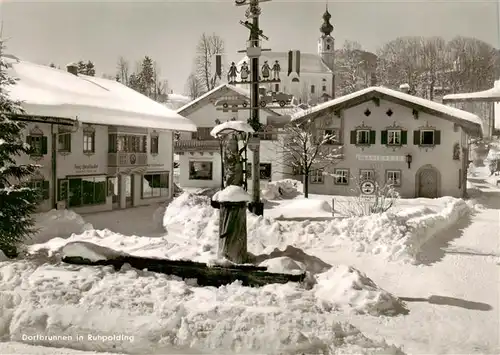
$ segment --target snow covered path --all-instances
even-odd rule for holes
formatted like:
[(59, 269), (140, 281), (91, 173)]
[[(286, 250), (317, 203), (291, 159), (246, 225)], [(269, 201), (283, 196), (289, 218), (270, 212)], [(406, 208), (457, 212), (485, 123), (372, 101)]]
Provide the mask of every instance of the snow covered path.
[(330, 263), (343, 263), (350, 264), (369, 274), (376, 284), (408, 302), (410, 314), (404, 317), (382, 318), (354, 316), (345, 316), (344, 319), (356, 326), (369, 337), (383, 337), (389, 341), (402, 346), (404, 351), (410, 354), (500, 354), (499, 337), (499, 279), (500, 190), (488, 188), (481, 202), (488, 208), (479, 212), (470, 219), (462, 221), (451, 229), (439, 235), (425, 247), (419, 259), (421, 265), (409, 265), (388, 263), (375, 256), (367, 255), (355, 257), (350, 253), (340, 250), (334, 251), (318, 250), (312, 251), (315, 255)]

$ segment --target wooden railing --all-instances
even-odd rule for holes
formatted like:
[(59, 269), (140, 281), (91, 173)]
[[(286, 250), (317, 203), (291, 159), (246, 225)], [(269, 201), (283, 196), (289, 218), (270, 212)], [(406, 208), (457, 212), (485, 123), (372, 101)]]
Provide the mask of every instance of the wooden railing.
[(147, 166), (148, 162), (148, 154), (143, 152), (139, 153), (133, 152), (118, 152), (116, 153), (108, 153), (108, 166), (115, 167), (143, 166)]
[(191, 152), (195, 151), (204, 152), (212, 152), (220, 150), (220, 140), (181, 140), (174, 142), (174, 152), (178, 153), (181, 152)]

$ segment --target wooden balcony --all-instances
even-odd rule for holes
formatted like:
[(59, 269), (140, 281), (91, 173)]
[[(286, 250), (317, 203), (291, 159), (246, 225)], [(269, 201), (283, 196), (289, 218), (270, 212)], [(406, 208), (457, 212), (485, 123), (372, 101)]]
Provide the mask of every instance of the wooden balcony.
[(220, 152), (220, 144), (219, 140), (214, 139), (212, 140), (181, 140), (174, 142), (174, 152), (178, 154), (178, 153), (189, 152)]
[(115, 153), (108, 153), (108, 167), (134, 167), (147, 166), (148, 162), (148, 154), (144, 152), (139, 153), (135, 152), (119, 152)]

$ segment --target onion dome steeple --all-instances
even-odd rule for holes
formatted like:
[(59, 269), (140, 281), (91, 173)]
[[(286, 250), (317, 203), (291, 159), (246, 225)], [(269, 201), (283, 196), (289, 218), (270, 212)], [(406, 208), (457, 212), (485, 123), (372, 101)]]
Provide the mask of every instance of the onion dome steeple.
[(334, 28), (333, 27), (330, 22), (331, 17), (332, 17), (328, 10), (328, 6), (327, 5), (326, 10), (322, 17), (323, 17), (323, 23), (320, 28), (320, 30), (325, 36), (329, 36), (333, 31)]

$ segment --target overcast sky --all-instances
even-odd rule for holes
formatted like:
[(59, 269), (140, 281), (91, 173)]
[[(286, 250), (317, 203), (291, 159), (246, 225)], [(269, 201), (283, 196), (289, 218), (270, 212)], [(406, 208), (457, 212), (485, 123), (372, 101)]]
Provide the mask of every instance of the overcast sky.
[[(176, 92), (184, 92), (185, 81), (191, 70), (197, 40), (202, 32), (217, 33), (225, 40), (228, 60), (239, 59), (236, 51), (244, 48), (249, 32), (239, 24), (239, 20), (245, 20), (244, 8), (234, 6), (234, 0), (159, 1), (76, 1), (0, 0), (0, 17), (3, 21), (3, 35), (7, 40), (7, 51), (23, 59), (43, 64), (54, 63), (63, 67), (70, 61), (91, 60), (96, 64), (97, 74), (116, 74), (116, 60), (121, 55), (134, 62), (148, 54), (159, 63), (164, 78), (169, 80), (171, 88)], [(495, 1), (460, 0), (380, 1), (367, 0), (330, 1), (329, 6), (338, 47), (347, 39), (359, 41), (366, 50), (374, 51), (385, 42), (400, 36), (414, 35), (429, 36), (438, 35), (448, 39), (460, 35), (476, 37), (498, 47), (497, 18), (497, 7)], [(276, 0), (262, 4), (261, 28), (271, 40), (264, 45), (276, 51), (285, 51), (292, 49), (316, 53), (318, 36), (326, 1), (302, 0), (289, 1)]]

